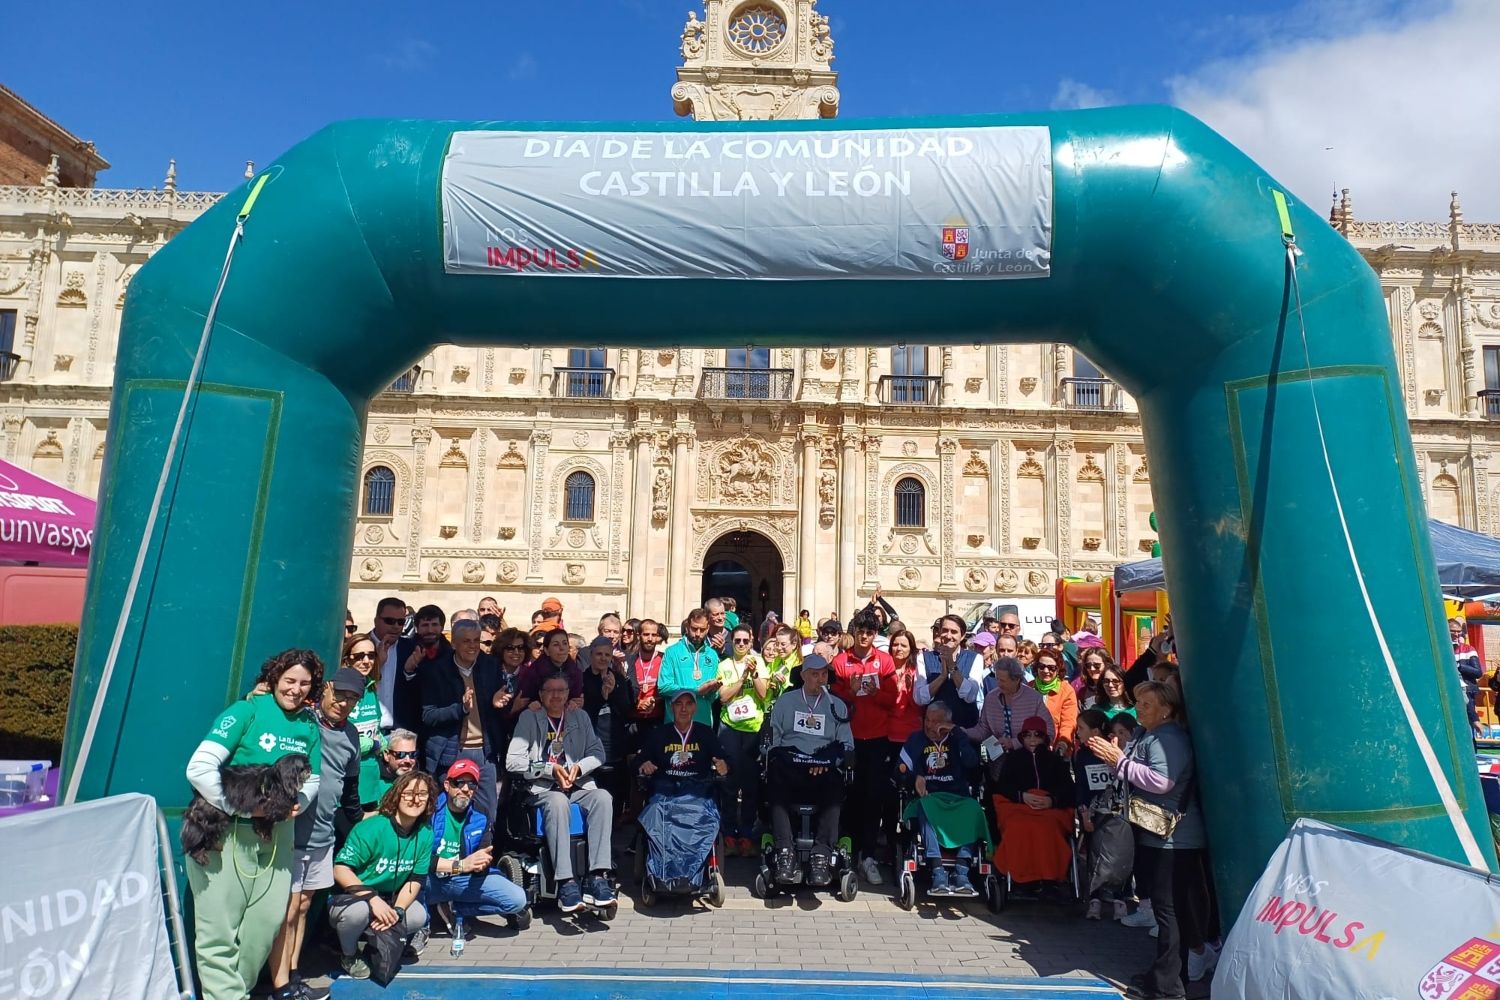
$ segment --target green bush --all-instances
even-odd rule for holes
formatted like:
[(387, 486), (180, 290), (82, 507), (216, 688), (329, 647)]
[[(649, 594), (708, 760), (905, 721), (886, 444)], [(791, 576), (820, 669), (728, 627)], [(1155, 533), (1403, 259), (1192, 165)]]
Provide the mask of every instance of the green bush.
[(70, 625), (0, 626), (0, 759), (47, 759), (56, 764), (59, 759), (69, 699), (79, 628)]

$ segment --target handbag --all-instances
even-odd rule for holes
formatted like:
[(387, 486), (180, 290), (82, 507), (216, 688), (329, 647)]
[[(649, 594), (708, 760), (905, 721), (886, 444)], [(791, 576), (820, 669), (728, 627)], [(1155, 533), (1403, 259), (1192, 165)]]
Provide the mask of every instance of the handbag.
[(403, 954), (407, 944), (403, 929), (403, 922), (399, 921), (393, 926), (381, 931), (372, 930), (367, 931), (366, 959), (371, 971), (370, 979), (381, 987), (388, 985), (395, 977), (400, 967)]
[(1171, 811), (1158, 804), (1147, 801), (1135, 795), (1130, 795), (1126, 805), (1126, 818), (1130, 824), (1146, 832), (1165, 839), (1171, 837), (1184, 814)]
[(1146, 832), (1165, 839), (1169, 839), (1184, 817), (1196, 791), (1196, 773), (1190, 779), (1185, 793), (1181, 801), (1182, 812), (1175, 812), (1155, 803), (1146, 800), (1131, 791), (1126, 800), (1125, 817), (1130, 824)]

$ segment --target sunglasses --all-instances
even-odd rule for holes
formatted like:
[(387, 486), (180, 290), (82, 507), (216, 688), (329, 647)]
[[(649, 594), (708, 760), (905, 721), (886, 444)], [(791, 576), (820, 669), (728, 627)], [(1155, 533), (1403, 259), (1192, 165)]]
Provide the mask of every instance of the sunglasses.
[(1110, 685), (1123, 685), (1124, 681), (1119, 678), (1113, 677), (1102, 678), (1100, 683)]
[(388, 617), (382, 616), (379, 620), (383, 623), (389, 626), (403, 625), (405, 621), (405, 617)]
[(350, 660), (356, 662), (364, 660), (375, 661), (376, 655), (374, 651), (366, 651), (364, 652), (357, 652), (350, 655)]
[(449, 779), (448, 784), (459, 790), (471, 791), (477, 788), (477, 783), (471, 779), (464, 778), (458, 779)]
[(1020, 628), (1019, 623), (1015, 623), (999, 622), (998, 624), (1000, 629), (1005, 630), (1016, 630)]
[(502, 652), (516, 651), (525, 652), (528, 647), (523, 643), (514, 643), (512, 644), (500, 647)]
[(414, 759), (418, 756), (418, 752), (415, 750), (410, 751), (391, 751), (391, 755), (396, 758), (401, 760)]
[(752, 640), (748, 638), (735, 638), (732, 642), (736, 645), (745, 645), (747, 646), (752, 644)]
[(345, 624), (346, 635), (352, 635), (356, 632), (357, 626), (353, 624)]
[(636, 630), (627, 628), (622, 630), (622, 634), (625, 636), (631, 636), (636, 634)]
[(1058, 648), (1060, 644), (1055, 642), (1042, 642), (1038, 644), (1039, 648)]

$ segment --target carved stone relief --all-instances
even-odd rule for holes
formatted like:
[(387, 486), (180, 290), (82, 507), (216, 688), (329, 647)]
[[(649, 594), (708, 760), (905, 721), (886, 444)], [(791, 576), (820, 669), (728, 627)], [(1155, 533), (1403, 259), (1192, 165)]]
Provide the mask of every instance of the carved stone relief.
[(485, 565), (482, 561), (474, 560), (465, 561), (463, 572), (463, 579), (465, 583), (471, 584), (475, 584), (483, 582), (485, 575)]
[(496, 578), (499, 583), (514, 583), (519, 577), (519, 567), (516, 562), (508, 561), (503, 561), (498, 568)]
[(1045, 572), (1038, 570), (1032, 570), (1027, 573), (1026, 580), (1026, 588), (1029, 593), (1036, 595), (1048, 593), (1051, 589), (1049, 577)]
[(372, 557), (362, 560), (359, 571), (359, 577), (364, 582), (375, 582), (381, 579), (383, 572), (383, 566), (381, 560)]
[(987, 589), (988, 581), (985, 572), (977, 568), (969, 568), (964, 575), (964, 586), (970, 593), (978, 593)]
[(651, 514), (652, 522), (659, 527), (667, 522), (670, 510), (672, 481), (670, 473), (666, 467), (658, 466), (655, 470), (652, 487), (652, 503)]
[(579, 586), (583, 584), (585, 580), (585, 564), (581, 563), (567, 563), (562, 577), (562, 581), (565, 585), (572, 586)]
[(437, 583), (444, 583), (448, 581), (451, 572), (451, 568), (448, 561), (439, 559), (432, 562), (428, 571), (427, 577), (430, 582)]
[(1001, 594), (1011, 594), (1017, 592), (1019, 588), (1019, 579), (1017, 574), (1014, 570), (1007, 568), (1002, 568), (995, 574), (995, 589)]
[(914, 566), (905, 566), (898, 575), (898, 585), (904, 590), (910, 591), (918, 589), (922, 582), (922, 572)]

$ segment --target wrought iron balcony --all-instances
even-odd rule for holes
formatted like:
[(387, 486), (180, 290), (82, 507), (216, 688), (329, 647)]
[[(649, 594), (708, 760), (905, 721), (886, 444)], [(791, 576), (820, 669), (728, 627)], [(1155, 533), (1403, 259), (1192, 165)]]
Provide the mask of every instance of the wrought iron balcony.
[(704, 368), (700, 385), (700, 398), (724, 400), (791, 400), (795, 371), (788, 369)]
[(1066, 378), (1061, 380), (1062, 404), (1065, 408), (1079, 410), (1119, 411), (1124, 409), (1124, 394), (1120, 387), (1111, 380), (1102, 378)]
[(9, 381), (15, 377), (20, 358), (18, 354), (7, 352), (0, 352), (0, 381)]
[(1500, 419), (1500, 389), (1486, 389), (1478, 392), (1477, 396), (1480, 402), (1481, 412), (1485, 418), (1495, 420)]
[(418, 365), (399, 376), (391, 385), (388, 391), (395, 393), (406, 394), (412, 393), (416, 388), (421, 369)]
[(611, 398), (615, 369), (598, 368), (556, 367), (554, 371), (554, 394), (559, 397), (571, 398), (604, 399)]
[(921, 406), (941, 404), (942, 386), (941, 376), (923, 375), (887, 375), (880, 377), (878, 385), (878, 398), (882, 404)]

